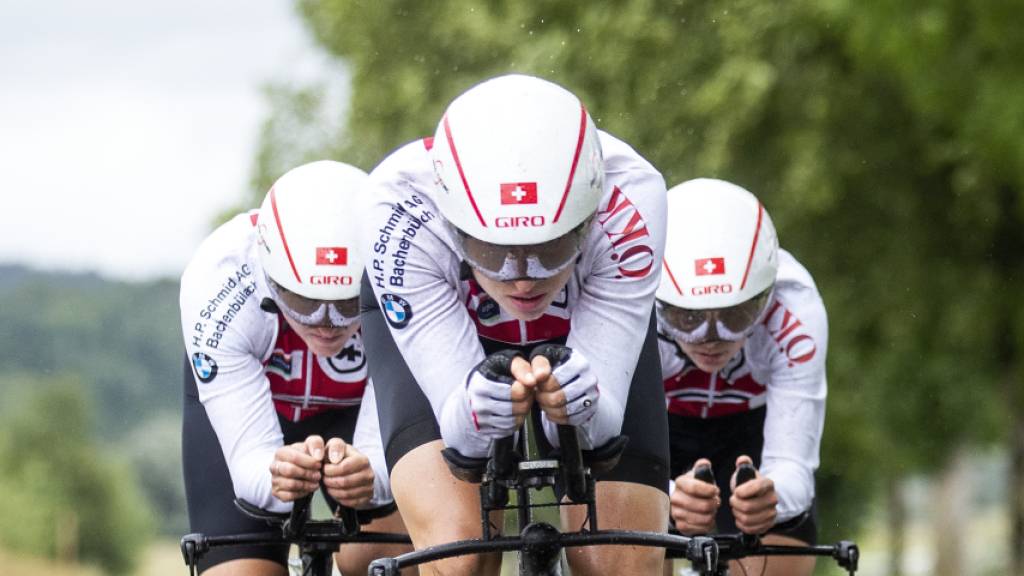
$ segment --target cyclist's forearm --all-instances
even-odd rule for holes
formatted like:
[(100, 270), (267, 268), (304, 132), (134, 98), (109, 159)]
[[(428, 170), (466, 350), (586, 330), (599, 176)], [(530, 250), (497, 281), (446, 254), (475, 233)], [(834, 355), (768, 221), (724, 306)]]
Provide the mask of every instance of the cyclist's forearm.
[(805, 466), (792, 461), (766, 459), (762, 463), (761, 472), (773, 481), (776, 494), (778, 498), (776, 523), (784, 522), (801, 514), (809, 509), (814, 498), (815, 494), (813, 471)]

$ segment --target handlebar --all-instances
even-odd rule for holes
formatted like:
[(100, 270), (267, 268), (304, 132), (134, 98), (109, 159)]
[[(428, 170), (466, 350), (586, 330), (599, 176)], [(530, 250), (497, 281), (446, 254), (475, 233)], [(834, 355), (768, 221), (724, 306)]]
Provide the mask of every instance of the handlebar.
[[(516, 444), (514, 435), (494, 441), (488, 458), (468, 458), (449, 446), (441, 452), (453, 475), (462, 480), (480, 484), (482, 537), (478, 539), (457, 541), (412, 551), (393, 558), (376, 559), (371, 565), (370, 574), (376, 576), (399, 576), (400, 570), (425, 563), (464, 555), (504, 551), (521, 551), (521, 563), (548, 573), (563, 548), (602, 545), (624, 545), (660, 547), (689, 559), (700, 574), (710, 576), (722, 574), (727, 564), (721, 561), (757, 554), (770, 555), (804, 554), (832, 556), (853, 575), (859, 554), (855, 545), (846, 541), (834, 546), (801, 547), (762, 546), (757, 535), (690, 536), (619, 530), (598, 530), (594, 474), (611, 470), (618, 462), (629, 438), (621, 435), (596, 450), (581, 450), (576, 428), (560, 424), (557, 429), (559, 446), (557, 459), (522, 460), (528, 453), (525, 438), (532, 423), (528, 418)], [(576, 532), (564, 533), (547, 523), (530, 521), (530, 509), (536, 506), (529, 501), (529, 489), (556, 485), (560, 486), (570, 502), (558, 502), (553, 505), (584, 504), (588, 506), (589, 525)], [(515, 536), (491, 535), (490, 511), (508, 509), (508, 492), (511, 488), (518, 491), (517, 508), (520, 514), (520, 533)], [(741, 483), (756, 477), (756, 471), (748, 465), (741, 468), (737, 481)], [(694, 472), (703, 480), (715, 483), (709, 467)]]
[(298, 544), (302, 549), (331, 551), (340, 544), (353, 542), (368, 543), (410, 544), (411, 540), (407, 534), (368, 532), (361, 531), (361, 525), (394, 512), (394, 504), (370, 510), (357, 510), (344, 506), (339, 507), (334, 518), (323, 520), (311, 520), (311, 502), (313, 493), (295, 501), (290, 512), (280, 513), (262, 509), (242, 499), (235, 499), (235, 506), (247, 516), (266, 522), (270, 530), (263, 532), (216, 536), (209, 536), (199, 533), (188, 534), (181, 539), (180, 546), (183, 558), (190, 569), (190, 574), (195, 575), (199, 559), (212, 548), (243, 545)]

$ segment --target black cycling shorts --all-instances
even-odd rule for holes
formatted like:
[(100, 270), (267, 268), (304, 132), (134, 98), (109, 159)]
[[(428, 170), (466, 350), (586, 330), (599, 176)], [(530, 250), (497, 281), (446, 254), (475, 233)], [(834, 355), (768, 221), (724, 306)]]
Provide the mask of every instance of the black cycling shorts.
[[(184, 393), (182, 451), (186, 496), (191, 532), (207, 535), (222, 535), (263, 532), (268, 530), (267, 523), (246, 516), (234, 506), (235, 495), (229, 471), (218, 441), (206, 412), (199, 399), (191, 365), (186, 357), (184, 377)], [(302, 441), (311, 435), (318, 434), (326, 439), (339, 437), (348, 442), (352, 440), (359, 410), (357, 406), (322, 412), (298, 422), (279, 419), (286, 444)], [(212, 548), (199, 561), (200, 572), (223, 562), (239, 559), (267, 559), (287, 567), (288, 545), (270, 546), (244, 545)], [(339, 504), (322, 490), (323, 496), (333, 511)]]
[[(716, 482), (721, 492), (722, 504), (718, 510), (716, 520), (718, 533), (735, 533), (737, 529), (728, 501), (731, 495), (730, 480), (735, 470), (735, 460), (742, 455), (750, 456), (755, 467), (759, 467), (764, 440), (763, 435), (766, 407), (761, 407), (751, 411), (719, 417), (705, 419), (686, 417), (670, 413), (668, 417), (671, 457), (671, 475), (673, 479), (691, 469), (695, 461), (704, 457), (711, 461)], [(804, 514), (773, 527), (768, 532), (792, 537), (812, 545), (817, 543), (817, 534), (814, 503)]]
[[(394, 341), (365, 274), (361, 290), (362, 334), (367, 354), (369, 371), (376, 395), (382, 439), (389, 472), (406, 453), (419, 446), (441, 438), (437, 421), (428, 400), (415, 380)], [(668, 481), (668, 430), (654, 317), (652, 313), (645, 342), (641, 351), (628, 395), (621, 434), (628, 436), (629, 441), (617, 466), (608, 472), (597, 477), (598, 481), (623, 481), (647, 485), (667, 493)], [(480, 338), (486, 354), (503, 349), (517, 349), (515, 346)], [(539, 342), (523, 350), (527, 354)], [(549, 341), (565, 344), (563, 339)]]

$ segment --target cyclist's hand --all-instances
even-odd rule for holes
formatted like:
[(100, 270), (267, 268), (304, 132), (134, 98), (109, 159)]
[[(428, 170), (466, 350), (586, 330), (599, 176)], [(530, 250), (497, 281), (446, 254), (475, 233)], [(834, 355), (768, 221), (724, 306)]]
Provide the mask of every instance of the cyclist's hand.
[(373, 495), (374, 481), (374, 473), (366, 456), (339, 438), (333, 438), (327, 442), (327, 458), (324, 463), (324, 484), (329, 495), (343, 505), (356, 508), (363, 506), (369, 502)]
[(535, 383), (528, 367), (529, 363), (519, 355), (510, 351), (500, 351), (488, 356), (470, 372), (466, 384), (466, 392), (474, 425), (480, 433), (486, 437), (498, 439), (511, 435), (523, 421), (528, 413), (533, 399), (533, 387)]
[(719, 488), (714, 484), (699, 480), (694, 477), (694, 469), (702, 465), (710, 466), (710, 462), (706, 459), (699, 459), (691, 470), (675, 479), (675, 489), (671, 496), (671, 517), (677, 529), (683, 534), (688, 535), (710, 533), (715, 527), (715, 518), (717, 510), (721, 503)]
[(270, 466), (272, 489), (272, 495), (285, 502), (295, 500), (313, 492), (318, 488), (321, 477), (321, 463), (323, 459), (324, 447), (323, 439), (319, 436), (314, 435), (307, 438), (305, 442), (296, 443), (278, 448)]
[[(558, 424), (581, 425), (590, 420), (596, 412), (600, 393), (596, 375), (590, 370), (589, 363), (581, 353), (564, 346), (553, 346), (547, 346), (545, 352), (534, 356), (532, 362), (533, 374), (537, 381), (536, 400), (550, 421)], [(551, 360), (556, 361), (553, 370)], [(549, 354), (555, 357), (549, 359)]]
[[(755, 478), (737, 486), (735, 472), (731, 480), (732, 492), (730, 503), (738, 529), (745, 533), (752, 534), (762, 534), (766, 532), (774, 525), (778, 500), (774, 487), (773, 481), (758, 472)], [(740, 456), (736, 462), (737, 468), (743, 462), (753, 463), (749, 456)]]
[(517, 356), (511, 361), (510, 371), (514, 380), (511, 391), (511, 396), (513, 413), (516, 417), (517, 427), (522, 424), (529, 413), (535, 399), (536, 381), (530, 363), (521, 356)]

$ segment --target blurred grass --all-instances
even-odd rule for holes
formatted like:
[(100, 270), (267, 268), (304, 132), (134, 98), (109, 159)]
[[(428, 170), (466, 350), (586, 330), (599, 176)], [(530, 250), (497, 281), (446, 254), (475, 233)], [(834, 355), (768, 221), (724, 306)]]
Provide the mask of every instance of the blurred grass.
[[(0, 574), (7, 576), (100, 576), (105, 573), (98, 567), (78, 564), (61, 563), (50, 560), (25, 556), (0, 549)], [(180, 553), (178, 541), (171, 539), (153, 540), (147, 548), (139, 564), (139, 568), (133, 576), (162, 576), (189, 573)]]
[(103, 573), (99, 569), (72, 564), (59, 563), (54, 561), (24, 556), (0, 549), (0, 566), (4, 575), (9, 576), (32, 576), (45, 574), (51, 576), (97, 576)]

